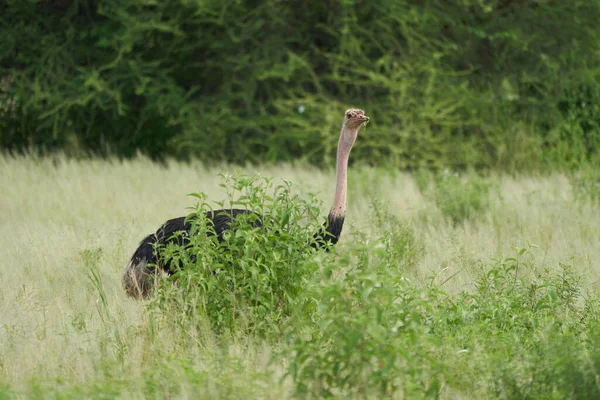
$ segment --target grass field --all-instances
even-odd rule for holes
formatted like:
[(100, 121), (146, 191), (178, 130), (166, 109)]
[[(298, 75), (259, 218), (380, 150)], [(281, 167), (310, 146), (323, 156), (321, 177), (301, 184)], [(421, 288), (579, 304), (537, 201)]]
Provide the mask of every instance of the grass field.
[[(263, 339), (234, 333), (226, 340), (199, 330), (186, 331), (148, 312), (145, 302), (128, 299), (120, 286), (121, 272), (140, 239), (169, 218), (186, 214), (195, 201), (185, 194), (205, 191), (210, 199), (222, 200), (225, 194), (218, 173), (234, 171), (230, 165), (208, 168), (198, 163), (161, 166), (144, 159), (122, 162), (115, 161), (0, 157), (0, 161), (0, 255), (0, 398), (281, 398), (329, 395), (345, 397), (448, 398), (589, 398), (600, 394), (600, 326), (596, 321), (600, 283), (600, 179), (596, 172), (582, 172), (578, 175), (489, 176), (416, 173), (412, 175), (353, 166), (350, 171), (348, 215), (338, 250), (323, 260), (343, 266), (347, 256), (361, 264), (361, 251), (391, 241), (399, 246), (383, 254), (366, 256), (375, 278), (400, 276), (410, 284), (395, 282), (390, 292), (374, 299), (364, 294), (346, 301), (343, 293), (360, 293), (367, 280), (364, 270), (351, 278), (339, 278), (340, 292), (313, 292), (342, 299), (338, 315), (326, 307), (320, 316), (331, 323), (307, 339)], [(304, 195), (312, 192), (325, 203), (321, 214), (325, 215), (333, 195), (334, 174), (302, 166), (280, 165), (242, 170), (292, 181), (294, 190)], [(374, 199), (392, 218), (389, 223), (373, 224), (371, 205)], [(344, 328), (363, 327), (366, 336), (346, 341), (336, 326)], [(294, 346), (324, 355), (300, 360), (289, 349)], [(403, 321), (389, 329), (370, 326), (386, 316)], [(289, 368), (300, 365), (301, 372), (284, 377)], [(406, 261), (407, 245), (414, 254)], [(382, 309), (378, 318), (370, 312)]]

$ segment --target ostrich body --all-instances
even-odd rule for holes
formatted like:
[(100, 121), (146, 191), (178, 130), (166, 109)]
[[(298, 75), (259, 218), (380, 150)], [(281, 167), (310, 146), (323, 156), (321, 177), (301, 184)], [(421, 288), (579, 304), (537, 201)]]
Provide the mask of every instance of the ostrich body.
[[(162, 269), (169, 274), (175, 273), (176, 266), (166, 265), (158, 268), (159, 255), (154, 248), (154, 244), (166, 244), (169, 240), (174, 240), (173, 235), (177, 232), (189, 232), (192, 223), (185, 221), (185, 216), (166, 221), (155, 233), (149, 235), (142, 240), (124, 271), (122, 282), (127, 295), (136, 298), (145, 298), (149, 296), (152, 290), (153, 282), (152, 276)], [(369, 117), (365, 115), (363, 110), (355, 109), (348, 109), (345, 114), (338, 145), (337, 154), (336, 184), (333, 204), (329, 212), (327, 221), (319, 231), (315, 233), (313, 247), (322, 247), (324, 243), (336, 244), (341, 234), (346, 212), (347, 182), (347, 172), (349, 155), (357, 137), (360, 127), (369, 121)], [(253, 213), (259, 217), (253, 224), (258, 227), (262, 225), (262, 217), (253, 211), (240, 209), (224, 209), (206, 212), (206, 217), (212, 221), (217, 238), (221, 240), (223, 232), (229, 228), (231, 222), (240, 214)]]

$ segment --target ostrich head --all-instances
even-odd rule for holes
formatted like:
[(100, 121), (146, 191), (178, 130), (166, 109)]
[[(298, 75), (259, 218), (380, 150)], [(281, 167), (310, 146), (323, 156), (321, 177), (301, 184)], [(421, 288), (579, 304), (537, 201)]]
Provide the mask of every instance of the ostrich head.
[(358, 132), (359, 128), (369, 122), (370, 118), (366, 116), (363, 110), (357, 109), (348, 109), (345, 113), (344, 120), (342, 128), (342, 139), (344, 146), (343, 150), (348, 151), (353, 145), (356, 139)]
[(357, 128), (366, 122), (367, 122), (371, 119), (365, 115), (364, 111), (360, 109), (348, 109), (345, 113), (344, 123), (347, 127), (352, 128)]

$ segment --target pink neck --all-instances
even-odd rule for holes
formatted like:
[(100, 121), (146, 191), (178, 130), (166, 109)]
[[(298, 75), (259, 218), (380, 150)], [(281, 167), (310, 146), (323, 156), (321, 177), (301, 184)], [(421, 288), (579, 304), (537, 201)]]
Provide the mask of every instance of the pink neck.
[[(347, 182), (347, 171), (349, 155), (353, 145), (356, 133), (344, 127), (341, 133), (338, 145), (337, 154), (336, 188), (333, 204), (329, 214), (332, 216), (344, 216), (346, 212)], [(352, 138), (351, 142), (346, 138)]]

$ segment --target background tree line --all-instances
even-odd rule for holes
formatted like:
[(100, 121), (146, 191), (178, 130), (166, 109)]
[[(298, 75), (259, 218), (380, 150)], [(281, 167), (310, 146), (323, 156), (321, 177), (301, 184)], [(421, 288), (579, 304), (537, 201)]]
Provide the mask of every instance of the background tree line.
[(600, 0), (366, 0), (4, 0), (0, 5), (0, 146), (10, 150), (64, 151), (73, 155), (89, 154), (131, 156), (139, 150), (156, 159), (196, 157), (207, 161), (262, 162), (301, 159), (317, 164), (332, 162), (343, 111), (348, 106), (364, 107), (373, 119), (353, 152), (353, 160), (400, 168), (497, 167), (511, 170), (537, 168), (567, 168), (600, 160), (600, 71)]

